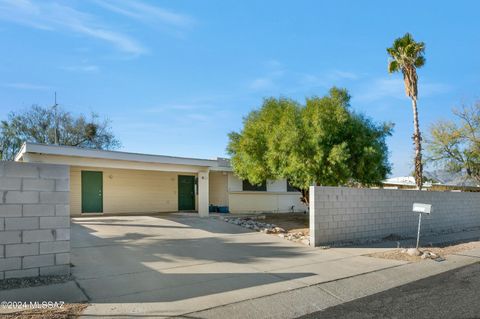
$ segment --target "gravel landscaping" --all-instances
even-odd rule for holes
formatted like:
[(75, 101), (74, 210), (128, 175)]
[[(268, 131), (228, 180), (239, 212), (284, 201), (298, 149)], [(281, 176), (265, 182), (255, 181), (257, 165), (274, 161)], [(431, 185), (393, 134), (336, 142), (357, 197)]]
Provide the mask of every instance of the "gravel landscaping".
[(2, 318), (9, 319), (41, 319), (45, 318), (54, 319), (64, 319), (79, 318), (81, 314), (88, 305), (89, 304), (80, 303), (78, 304), (64, 304), (61, 308), (41, 309), (31, 309), (19, 311), (12, 313), (6, 314), (2, 314)]
[(308, 215), (295, 213), (279, 213), (275, 214), (268, 214), (245, 216), (232, 216), (222, 217), (223, 221), (256, 231), (277, 236), (292, 241), (301, 243), (305, 245), (310, 245), (308, 222)]
[(36, 277), (16, 278), (12, 278), (8, 279), (0, 280), (0, 290), (14, 289), (46, 285), (63, 283), (74, 279), (71, 275), (64, 275), (62, 276), (42, 276)]
[(438, 245), (440, 246), (425, 247), (419, 248), (418, 252), (416, 252), (415, 248), (405, 249), (397, 249), (389, 251), (376, 253), (367, 255), (368, 256), (378, 258), (390, 259), (407, 261), (416, 262), (427, 259), (430, 259), (438, 261), (443, 261), (447, 255), (455, 254), (464, 251), (477, 248), (480, 248), (480, 241), (471, 241), (471, 242), (452, 244), (446, 246)]

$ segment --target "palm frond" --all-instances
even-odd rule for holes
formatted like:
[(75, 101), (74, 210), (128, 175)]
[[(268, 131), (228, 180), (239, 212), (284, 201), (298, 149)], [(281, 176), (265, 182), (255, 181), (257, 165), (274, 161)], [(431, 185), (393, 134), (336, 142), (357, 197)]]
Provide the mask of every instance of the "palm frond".
[(420, 56), (415, 60), (414, 65), (416, 68), (420, 68), (425, 65), (426, 61), (426, 60), (424, 56)]
[(418, 68), (422, 67), (425, 63), (424, 53), (425, 51), (425, 42), (416, 42), (413, 37), (410, 33), (406, 33), (403, 37), (398, 38), (394, 40), (392, 47), (386, 49), (388, 54), (396, 63), (389, 62), (388, 68), (389, 72), (393, 72), (407, 68), (413, 67)]
[(400, 70), (398, 61), (396, 60), (390, 60), (388, 64), (388, 72), (390, 73), (392, 73), (396, 72)]

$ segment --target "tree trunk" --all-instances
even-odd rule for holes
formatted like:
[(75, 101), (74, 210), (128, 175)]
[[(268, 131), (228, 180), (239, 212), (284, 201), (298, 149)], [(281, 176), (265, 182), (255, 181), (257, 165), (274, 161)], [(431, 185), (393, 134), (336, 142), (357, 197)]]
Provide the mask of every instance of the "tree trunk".
[(416, 96), (412, 96), (412, 105), (414, 121), (414, 132), (413, 139), (415, 147), (415, 181), (418, 189), (422, 190), (423, 182), (423, 169), (421, 149), (421, 135), (419, 125), (417, 105), (417, 100)]
[(303, 202), (308, 208), (309, 204), (309, 189), (302, 189), (300, 190), (301, 194), (301, 200), (300, 198), (301, 202)]

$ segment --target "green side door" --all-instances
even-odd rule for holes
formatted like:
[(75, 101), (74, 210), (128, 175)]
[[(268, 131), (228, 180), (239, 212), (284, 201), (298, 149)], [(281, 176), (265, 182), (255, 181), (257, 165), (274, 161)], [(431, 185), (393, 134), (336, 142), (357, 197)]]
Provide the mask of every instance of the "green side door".
[(195, 176), (186, 176), (178, 175), (178, 210), (195, 210)]
[(99, 213), (103, 212), (103, 173), (96, 171), (82, 171), (81, 174), (82, 201), (82, 213)]

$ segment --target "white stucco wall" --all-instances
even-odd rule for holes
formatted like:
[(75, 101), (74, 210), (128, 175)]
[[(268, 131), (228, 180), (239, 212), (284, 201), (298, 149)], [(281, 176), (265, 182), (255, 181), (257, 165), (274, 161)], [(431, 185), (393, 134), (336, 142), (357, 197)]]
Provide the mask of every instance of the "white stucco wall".
[(242, 181), (233, 174), (234, 173), (229, 173), (228, 176), (228, 192), (241, 192), (242, 190)]
[(242, 191), (242, 181), (232, 173), (228, 173), (228, 198), (229, 208), (231, 213), (260, 213), (264, 212), (285, 213), (292, 212), (292, 210), (296, 212), (302, 212), (306, 211), (306, 207), (300, 200), (300, 192), (287, 192), (287, 184), (286, 180), (267, 180), (267, 191)]
[(220, 172), (210, 171), (209, 176), (209, 203), (216, 206), (228, 206), (228, 176), (227, 172)]
[(286, 192), (287, 190), (287, 184), (286, 180), (267, 180), (267, 192)]
[[(81, 214), (81, 171), (86, 170), (99, 171), (103, 173), (103, 214), (128, 214), (133, 213), (140, 214), (144, 213), (173, 212), (178, 210), (178, 175), (197, 175), (187, 172), (183, 173), (137, 170), (104, 168), (100, 167), (84, 167), (72, 166), (70, 169), (70, 190), (71, 212), (72, 216), (77, 216)], [(197, 195), (195, 201), (197, 209), (199, 204), (199, 196)], [(204, 207), (208, 207), (207, 203)]]

